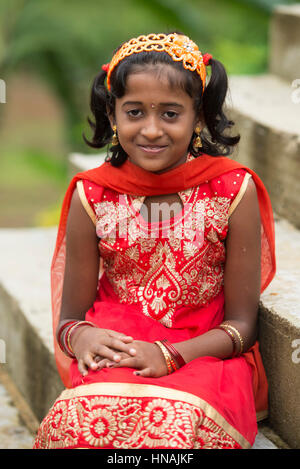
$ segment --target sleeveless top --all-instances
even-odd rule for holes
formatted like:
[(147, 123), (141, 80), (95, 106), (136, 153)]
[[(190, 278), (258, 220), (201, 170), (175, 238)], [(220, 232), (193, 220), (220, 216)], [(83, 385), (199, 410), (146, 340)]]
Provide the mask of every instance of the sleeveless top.
[[(120, 303), (137, 306), (143, 314), (159, 321), (167, 327), (174, 327), (176, 311), (185, 307), (198, 309), (209, 304), (221, 291), (224, 283), (225, 245), (229, 218), (244, 195), (251, 174), (243, 169), (235, 169), (202, 184), (178, 193), (182, 203), (182, 209), (176, 215), (160, 222), (148, 223), (140, 213), (145, 197), (121, 194), (111, 189), (106, 189), (86, 180), (77, 181), (77, 186), (80, 198), (87, 212), (93, 221), (99, 241), (99, 251), (103, 266), (104, 274)], [(101, 278), (97, 289), (101, 291)]]

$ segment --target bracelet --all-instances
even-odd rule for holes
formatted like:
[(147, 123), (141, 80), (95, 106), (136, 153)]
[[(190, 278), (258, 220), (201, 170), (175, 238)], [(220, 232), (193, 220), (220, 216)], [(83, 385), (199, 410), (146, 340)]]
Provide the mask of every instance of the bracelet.
[(71, 323), (68, 328), (65, 332), (62, 339), (64, 353), (71, 358), (76, 358), (70, 342), (71, 337), (71, 333), (73, 333), (76, 328), (87, 325), (94, 327), (97, 327), (92, 322), (86, 321), (76, 321), (72, 323)]
[(61, 350), (65, 353), (66, 353), (65, 347), (64, 344), (63, 337), (65, 334), (65, 329), (69, 326), (76, 323), (77, 322), (76, 320), (72, 320), (72, 321), (67, 322), (61, 326), (58, 332), (57, 337), (58, 344)]
[(231, 330), (226, 330), (228, 329), (221, 326), (223, 325), (218, 325), (220, 326), (217, 326), (213, 329), (217, 329), (221, 330), (227, 334), (230, 338), (232, 342), (233, 346), (233, 351), (231, 356), (229, 357), (232, 358), (236, 356), (236, 340), (234, 335)]
[(175, 360), (178, 364), (179, 368), (180, 368), (186, 364), (185, 360), (183, 358), (180, 354), (175, 348), (167, 339), (160, 340), (163, 344), (169, 351)]
[(164, 356), (166, 363), (168, 371), (168, 374), (170, 374), (178, 369), (175, 362), (174, 361), (171, 354), (169, 352), (167, 348), (163, 345), (162, 341), (155, 341), (154, 343), (159, 346)]
[(242, 354), (244, 347), (244, 342), (242, 337), (239, 331), (233, 326), (226, 323), (222, 323), (221, 325), (228, 330), (232, 330), (236, 335), (238, 338), (240, 346), (239, 349), (239, 354)]

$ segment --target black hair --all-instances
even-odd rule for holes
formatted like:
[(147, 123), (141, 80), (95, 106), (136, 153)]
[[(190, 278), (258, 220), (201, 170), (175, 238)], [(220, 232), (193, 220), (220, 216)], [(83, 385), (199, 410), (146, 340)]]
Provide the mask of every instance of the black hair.
[[(193, 147), (193, 141), (197, 134), (193, 133), (188, 151), (197, 157), (204, 153), (214, 156), (228, 156), (240, 139), (239, 135), (235, 136), (223, 135), (226, 129), (233, 126), (234, 122), (228, 119), (224, 113), (223, 107), (228, 87), (228, 79), (226, 71), (222, 63), (215, 59), (210, 59), (211, 73), (209, 81), (203, 92), (201, 79), (196, 71), (192, 72), (184, 68), (181, 62), (176, 62), (165, 52), (149, 51), (133, 54), (124, 58), (113, 71), (110, 78), (111, 88), (110, 92), (105, 85), (106, 71), (101, 71), (95, 78), (92, 86), (90, 102), (91, 111), (95, 118), (95, 122), (88, 118), (88, 122), (94, 133), (92, 141), (88, 141), (83, 134), (83, 139), (90, 147), (101, 148), (110, 144), (113, 133), (108, 116), (114, 114), (115, 100), (124, 96), (126, 89), (126, 82), (128, 75), (143, 66), (161, 66), (167, 64), (178, 70), (178, 74), (169, 74), (168, 79), (171, 86), (179, 86), (194, 99), (195, 114), (204, 118), (205, 126), (201, 133), (202, 147), (197, 153)], [(106, 161), (110, 161), (113, 166), (120, 166), (127, 160), (127, 155), (120, 144), (110, 146), (111, 155), (107, 156)]]

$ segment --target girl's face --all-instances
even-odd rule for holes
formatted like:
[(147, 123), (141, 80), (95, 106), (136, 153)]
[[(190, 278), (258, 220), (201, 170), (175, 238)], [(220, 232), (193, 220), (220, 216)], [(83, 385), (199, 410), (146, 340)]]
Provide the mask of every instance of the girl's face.
[[(186, 160), (188, 149), (194, 129), (198, 125), (202, 126), (196, 117), (192, 99), (185, 91), (178, 87), (171, 87), (165, 72), (159, 75), (150, 69), (128, 75), (126, 86), (126, 92), (122, 98), (116, 99), (115, 116), (111, 119), (111, 123), (116, 125), (119, 142), (132, 163), (148, 171), (161, 173), (183, 164)], [(172, 73), (172, 67), (167, 66)]]

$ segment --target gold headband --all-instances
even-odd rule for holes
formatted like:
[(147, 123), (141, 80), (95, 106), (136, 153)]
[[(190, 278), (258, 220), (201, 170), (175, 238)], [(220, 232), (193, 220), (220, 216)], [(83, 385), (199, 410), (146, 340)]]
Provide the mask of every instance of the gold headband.
[(206, 76), (206, 69), (205, 65), (208, 65), (209, 61), (212, 57), (209, 53), (203, 56), (199, 50), (197, 45), (186, 36), (174, 33), (169, 35), (163, 34), (150, 34), (146, 36), (143, 35), (133, 39), (123, 44), (113, 57), (110, 63), (102, 66), (103, 70), (107, 71), (107, 86), (110, 91), (110, 78), (112, 73), (115, 68), (124, 58), (134, 54), (146, 51), (150, 51), (167, 52), (174, 61), (181, 61), (185, 69), (192, 71), (197, 71), (201, 79), (204, 91)]

